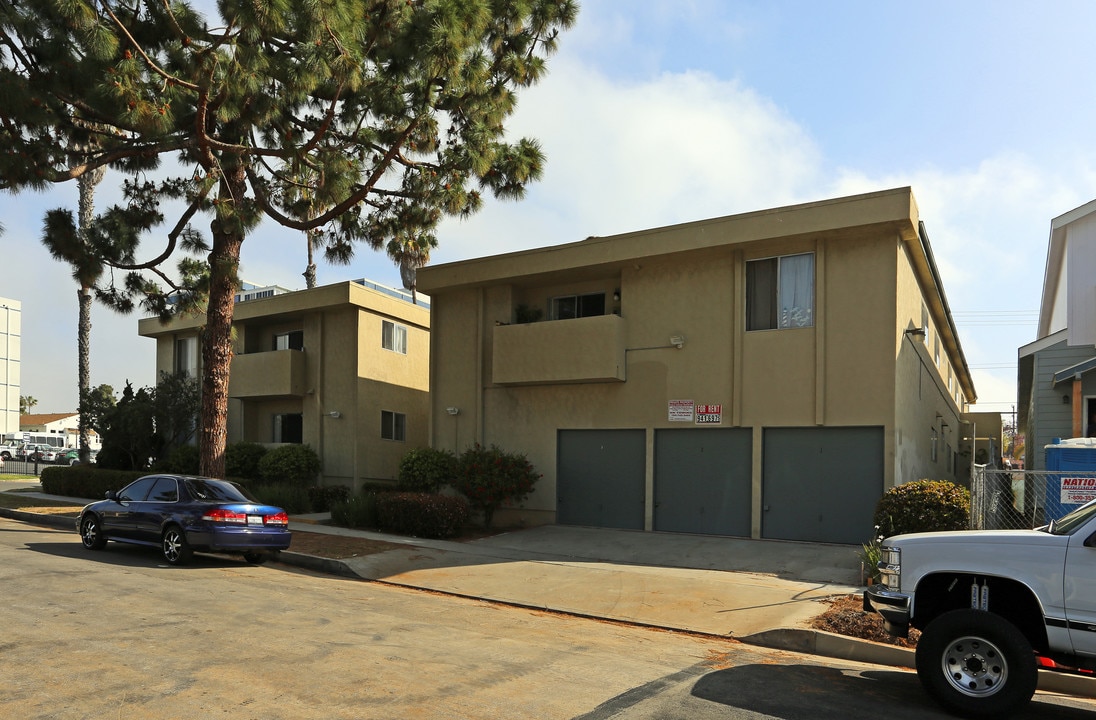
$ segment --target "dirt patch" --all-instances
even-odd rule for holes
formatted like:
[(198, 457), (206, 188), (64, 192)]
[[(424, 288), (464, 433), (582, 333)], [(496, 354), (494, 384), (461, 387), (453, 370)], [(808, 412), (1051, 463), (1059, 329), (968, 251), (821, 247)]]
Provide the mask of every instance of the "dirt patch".
[(915, 647), (920, 634), (918, 630), (911, 628), (907, 639), (893, 637), (884, 629), (882, 619), (877, 613), (863, 611), (862, 596), (857, 594), (838, 597), (825, 601), (830, 607), (824, 613), (812, 621), (813, 628), (837, 634), (909, 648)]
[(289, 551), (313, 556), (334, 559), (344, 559), (369, 555), (409, 547), (402, 544), (351, 536), (294, 530)]

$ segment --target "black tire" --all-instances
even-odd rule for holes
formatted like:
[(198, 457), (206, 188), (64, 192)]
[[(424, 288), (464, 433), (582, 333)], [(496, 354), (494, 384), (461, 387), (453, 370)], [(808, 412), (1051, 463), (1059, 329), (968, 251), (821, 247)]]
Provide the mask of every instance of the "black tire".
[(1020, 710), (1029, 702), (1035, 691), (1038, 677), (1036, 659), (1030, 643), (1019, 629), (998, 615), (985, 611), (965, 609), (944, 613), (927, 626), (918, 641), (915, 657), (918, 675), (926, 691), (938, 702), (950, 711), (970, 717), (1003, 717)]
[(161, 546), (164, 559), (170, 565), (177, 566), (187, 564), (193, 556), (193, 551), (182, 528), (176, 525), (171, 525), (163, 532)]
[(266, 562), (270, 557), (269, 553), (261, 552), (249, 552), (244, 554), (244, 559), (251, 564), (260, 565)]
[(97, 516), (89, 514), (82, 519), (80, 525), (80, 529), (81, 541), (84, 547), (90, 550), (102, 550), (106, 545), (107, 539), (103, 533), (101, 525)]

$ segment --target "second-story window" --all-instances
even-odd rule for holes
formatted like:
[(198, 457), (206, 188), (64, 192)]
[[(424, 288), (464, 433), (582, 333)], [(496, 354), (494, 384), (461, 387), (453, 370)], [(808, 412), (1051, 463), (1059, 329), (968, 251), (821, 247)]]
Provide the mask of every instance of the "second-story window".
[(814, 253), (805, 253), (746, 262), (746, 330), (764, 330), (809, 327), (813, 327), (814, 276)]
[(273, 350), (283, 350), (287, 349), (302, 350), (304, 346), (303, 343), (303, 331), (298, 330), (288, 332), (275, 334), (273, 340)]
[(551, 319), (556, 320), (605, 315), (605, 293), (591, 293), (587, 294), (553, 297), (550, 302), (551, 314)]
[(174, 370), (176, 374), (191, 377), (197, 377), (198, 359), (198, 348), (197, 337), (191, 336), (192, 337), (178, 338), (175, 343), (175, 347)]
[(407, 327), (388, 321), (382, 321), (382, 348), (403, 354), (407, 353)]

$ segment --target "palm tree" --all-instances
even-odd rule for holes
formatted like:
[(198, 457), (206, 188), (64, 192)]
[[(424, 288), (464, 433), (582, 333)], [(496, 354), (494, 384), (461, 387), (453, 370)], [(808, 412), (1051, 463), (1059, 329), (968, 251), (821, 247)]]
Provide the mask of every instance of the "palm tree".
[[(79, 209), (78, 226), (74, 226), (71, 211), (53, 210), (47, 213), (42, 241), (55, 259), (66, 261), (72, 266), (72, 274), (78, 285), (78, 378), (79, 416), (78, 425), (80, 461), (86, 464), (89, 454), (89, 427), (86, 416), (86, 402), (90, 387), (90, 346), (92, 291), (103, 271), (103, 265), (90, 250), (87, 235), (94, 218), (94, 195), (106, 172), (106, 166), (99, 166), (78, 177)], [(94, 148), (90, 142), (86, 145), (73, 147), (74, 153), (89, 154)]]

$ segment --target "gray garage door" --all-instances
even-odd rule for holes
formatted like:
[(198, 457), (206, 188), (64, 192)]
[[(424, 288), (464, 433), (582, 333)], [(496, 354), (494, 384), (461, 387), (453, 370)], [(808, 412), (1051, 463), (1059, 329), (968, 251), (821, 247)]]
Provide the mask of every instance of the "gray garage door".
[(557, 440), (557, 523), (563, 524), (643, 530), (644, 524), (646, 438), (644, 430), (559, 430)]
[(882, 427), (825, 428), (769, 428), (763, 433), (763, 492), (762, 534), (764, 538), (853, 544), (866, 542), (872, 538), (874, 508), (882, 493), (884, 460), (884, 436)]
[(655, 435), (654, 530), (734, 536), (749, 536), (751, 523), (751, 461), (752, 431), (747, 428), (691, 428), (657, 430)]

